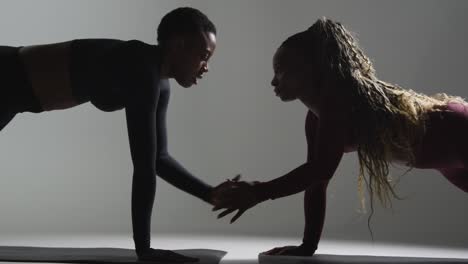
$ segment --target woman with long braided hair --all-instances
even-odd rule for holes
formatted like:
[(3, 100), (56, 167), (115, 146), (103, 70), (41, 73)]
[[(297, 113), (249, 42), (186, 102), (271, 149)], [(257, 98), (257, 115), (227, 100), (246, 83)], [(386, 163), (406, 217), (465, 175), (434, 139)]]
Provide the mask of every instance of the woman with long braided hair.
[(342, 24), (324, 18), (319, 20), (305, 31), (295, 34), (282, 43), (273, 59), (274, 77), (271, 83), (277, 95), (284, 101), (300, 100), (309, 110), (304, 124), (308, 148), (307, 162), (283, 176), (268, 182), (241, 182), (236, 179), (228, 182), (232, 188), (226, 188), (217, 195), (217, 205), (214, 210), (225, 209), (221, 217), (238, 210), (231, 223), (241, 216), (246, 210), (263, 201), (283, 197), (304, 191), (305, 228), (302, 245), (275, 248), (264, 253), (271, 255), (286, 255), (309, 256), (314, 254), (321, 236), (325, 216), (326, 200), (326, 188), (344, 153), (357, 151), (359, 166), (358, 190), (364, 207), (364, 187), (368, 189), (372, 211), (375, 197), (385, 206), (391, 205), (391, 199), (398, 197), (389, 178), (389, 164), (393, 162), (403, 163), (410, 168), (429, 168), (439, 170), (451, 183), (468, 193), (468, 114), (468, 105), (462, 98), (443, 94), (429, 96), (379, 80), (370, 60), (359, 47), (352, 35)]

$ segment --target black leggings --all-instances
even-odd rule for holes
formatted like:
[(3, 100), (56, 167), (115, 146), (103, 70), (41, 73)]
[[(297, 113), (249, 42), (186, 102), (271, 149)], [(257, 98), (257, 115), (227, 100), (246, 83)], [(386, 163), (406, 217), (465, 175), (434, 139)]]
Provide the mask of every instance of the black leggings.
[(0, 130), (2, 130), (14, 117), (17, 113), (26, 112), (42, 112), (41, 107), (34, 93), (25, 68), (19, 56), (19, 47), (0, 46)]

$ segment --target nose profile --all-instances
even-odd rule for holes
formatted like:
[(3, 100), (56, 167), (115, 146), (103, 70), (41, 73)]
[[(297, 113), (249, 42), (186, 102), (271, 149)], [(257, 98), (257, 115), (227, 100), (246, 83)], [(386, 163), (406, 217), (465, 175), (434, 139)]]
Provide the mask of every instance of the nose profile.
[(277, 80), (274, 76), (273, 79), (271, 81), (271, 85), (275, 87), (277, 86)]
[(209, 71), (209, 67), (208, 63), (204, 63), (203, 68), (202, 66), (202, 71), (205, 73)]

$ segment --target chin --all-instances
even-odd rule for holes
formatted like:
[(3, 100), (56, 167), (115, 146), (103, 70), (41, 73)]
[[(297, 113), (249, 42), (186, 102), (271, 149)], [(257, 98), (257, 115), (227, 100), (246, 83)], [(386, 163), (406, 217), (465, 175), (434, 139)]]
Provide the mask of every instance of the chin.
[(279, 95), (280, 100), (284, 102), (288, 102), (293, 101), (297, 99), (296, 97), (291, 97), (283, 96)]
[(193, 82), (182, 80), (176, 80), (178, 84), (184, 88), (188, 88), (192, 86), (193, 84)]

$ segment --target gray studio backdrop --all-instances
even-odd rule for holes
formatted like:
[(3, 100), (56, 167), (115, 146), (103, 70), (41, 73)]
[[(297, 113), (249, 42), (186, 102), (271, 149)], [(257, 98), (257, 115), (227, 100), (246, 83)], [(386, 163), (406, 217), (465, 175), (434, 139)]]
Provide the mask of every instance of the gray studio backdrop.
[[(205, 12), (218, 27), (218, 47), (211, 63), (211, 70), (196, 88), (184, 89), (172, 82), (172, 98), (168, 114), (170, 152), (197, 176), (213, 185), (241, 172), (247, 180), (268, 180), (282, 175), (304, 162), (306, 155), (304, 124), (306, 108), (297, 102), (283, 103), (274, 96), (270, 82), (272, 75), (271, 59), (274, 51), (287, 36), (307, 28), (318, 18), (324, 16), (338, 20), (355, 32), (363, 48), (372, 59), (381, 79), (429, 94), (443, 92), (468, 97), (466, 81), (468, 54), (467, 1), (283, 1), (277, 0), (237, 1), (201, 0), (197, 1), (67, 0), (1, 0), (0, 5), (0, 45), (25, 45), (56, 42), (78, 38), (105, 38), (136, 39), (155, 44), (157, 25), (164, 14), (179, 6), (193, 6)], [(124, 111), (104, 113), (87, 104), (65, 111), (19, 115), (0, 133), (0, 213), (0, 236), (8, 234), (35, 234), (104, 233), (131, 234), (130, 199), (132, 165), (130, 160)], [(376, 241), (386, 241), (468, 247), (468, 195), (450, 184), (437, 173), (429, 170), (414, 170), (403, 178), (398, 189), (404, 200), (395, 202), (392, 210), (377, 209), (372, 225)], [(255, 236), (284, 236), (301, 238), (303, 225), (302, 194), (264, 203), (250, 210), (232, 226), (226, 219), (218, 221), (209, 206), (158, 179), (157, 197), (153, 217), (153, 232), (158, 233), (249, 234)], [(355, 154), (346, 154), (330, 185), (328, 195), (328, 210), (324, 238), (370, 241), (366, 215), (360, 213), (357, 191), (357, 159)]]

